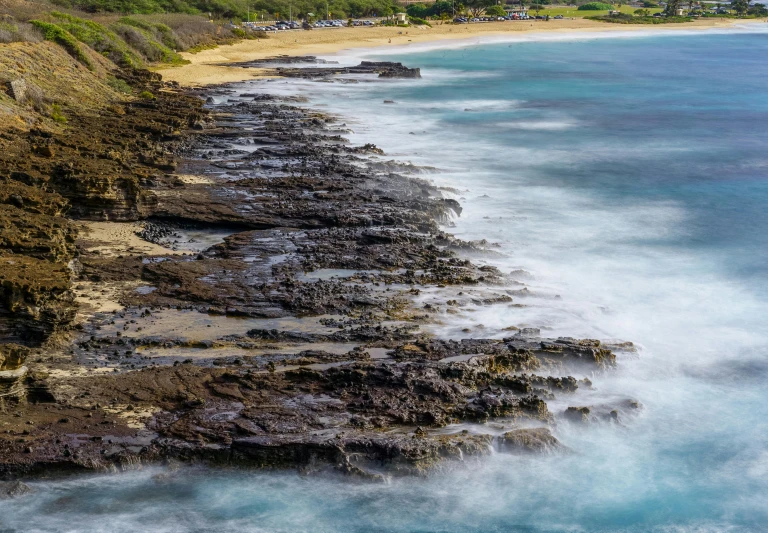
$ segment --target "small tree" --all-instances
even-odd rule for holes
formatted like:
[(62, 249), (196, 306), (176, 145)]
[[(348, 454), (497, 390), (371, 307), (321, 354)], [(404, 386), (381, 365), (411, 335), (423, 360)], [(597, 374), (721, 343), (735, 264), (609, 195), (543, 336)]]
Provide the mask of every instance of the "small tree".
[(495, 4), (495, 0), (467, 0), (466, 6), (470, 13), (472, 17), (479, 17), (486, 9)]
[(452, 14), (453, 10), (453, 3), (446, 0), (437, 0), (429, 9), (429, 14), (435, 16), (440, 16), (445, 13)]
[(732, 0), (731, 5), (732, 9), (740, 16), (744, 16), (747, 12), (749, 8), (749, 0)]
[(668, 16), (676, 16), (679, 8), (681, 4), (682, 0), (667, 0), (667, 4), (665, 9), (664, 14)]
[(502, 17), (506, 15), (506, 12), (502, 6), (497, 4), (489, 7), (485, 9), (485, 13), (487, 16), (498, 17)]
[(429, 9), (426, 5), (422, 4), (410, 4), (406, 9), (406, 13), (411, 17), (424, 19), (429, 13)]

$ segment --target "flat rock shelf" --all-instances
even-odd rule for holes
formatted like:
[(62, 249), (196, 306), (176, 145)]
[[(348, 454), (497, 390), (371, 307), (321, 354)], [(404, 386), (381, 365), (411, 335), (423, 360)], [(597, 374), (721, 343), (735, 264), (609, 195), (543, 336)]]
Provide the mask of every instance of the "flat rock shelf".
[[(0, 325), (5, 339), (0, 349), (0, 393), (5, 423), (0, 440), (0, 472), (6, 479), (63, 472), (125, 470), (144, 464), (186, 462), (338, 472), (369, 480), (419, 474), (493, 453), (569, 453), (556, 437), (556, 424), (622, 424), (642, 407), (631, 398), (617, 399), (613, 405), (583, 405), (577, 394), (616, 366), (615, 352), (635, 350), (631, 343), (607, 344), (592, 339), (546, 338), (538, 329), (512, 326), (483, 339), (442, 339), (424, 328), (466, 305), (521, 306), (532, 294), (517, 274), (475, 264), (468, 258), (495, 255), (493, 243), (460, 241), (442, 228), (462, 207), (423, 177), (429, 170), (391, 159), (373, 144), (353, 146), (344, 138), (340, 118), (314, 111), (295, 98), (243, 92), (229, 86), (185, 93), (148, 74), (144, 80), (161, 98), (132, 104), (108, 117), (72, 118), (68, 136), (31, 131), (17, 144), (26, 148), (3, 154), (6, 215), (24, 221), (4, 243), (0, 260), (12, 265), (30, 264), (14, 278), (6, 271)], [(339, 74), (416, 78), (419, 70), (392, 63), (364, 63), (357, 67), (314, 65), (281, 67), (278, 75), (333, 80)], [(94, 160), (94, 135), (105, 152)], [(50, 157), (66, 152), (65, 165)], [(431, 290), (429, 304), (418, 297)]]

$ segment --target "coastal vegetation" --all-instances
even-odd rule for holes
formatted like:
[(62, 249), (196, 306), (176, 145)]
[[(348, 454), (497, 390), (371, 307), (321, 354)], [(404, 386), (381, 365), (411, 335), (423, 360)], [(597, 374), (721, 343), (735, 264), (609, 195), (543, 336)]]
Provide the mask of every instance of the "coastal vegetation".
[(12, 20), (0, 20), (0, 43), (23, 42), (38, 42), (42, 40), (42, 36), (38, 28), (28, 23), (22, 23)]
[(244, 21), (252, 16), (257, 19), (263, 15), (268, 19), (283, 17), (287, 18), (290, 12), (293, 16), (302, 18), (310, 13), (323, 14), (328, 10), (333, 18), (361, 17), (378, 15), (383, 16), (390, 15), (400, 10), (397, 3), (391, 0), (331, 0), (327, 3), (323, 0), (258, 0), (254, 1), (242, 0), (51, 0), (54, 4), (91, 13), (155, 14), (167, 13), (201, 14), (219, 19), (235, 19)]
[(430, 4), (418, 3), (411, 4), (407, 6), (406, 11), (409, 16), (424, 19), (428, 17), (439, 18), (444, 14), (452, 14), (455, 6), (450, 2), (444, 0), (440, 0)]
[(578, 10), (583, 11), (594, 11), (609, 10), (614, 9), (612, 5), (600, 2), (589, 2), (578, 7)]
[(650, 16), (647, 9), (637, 9), (634, 15), (624, 13), (603, 15), (590, 17), (588, 19), (612, 23), (625, 24), (663, 24), (693, 22), (694, 18), (685, 16), (674, 16), (656, 17)]
[(87, 47), (121, 67), (143, 68), (153, 64), (177, 65), (188, 63), (178, 53), (183, 51), (192, 52), (242, 40), (266, 36), (250, 32), (246, 32), (223, 21), (215, 22), (199, 15), (175, 13), (144, 15), (93, 14), (80, 11), (60, 12), (50, 2), (36, 1), (0, 0), (0, 43), (52, 41), (62, 47), (79, 62), (90, 69), (94, 68), (93, 61), (85, 51)]

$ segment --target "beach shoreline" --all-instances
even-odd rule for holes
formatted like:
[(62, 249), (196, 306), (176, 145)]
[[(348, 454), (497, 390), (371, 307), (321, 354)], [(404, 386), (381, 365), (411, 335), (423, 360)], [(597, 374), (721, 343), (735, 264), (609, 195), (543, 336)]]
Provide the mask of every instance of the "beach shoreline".
[(322, 29), (307, 31), (295, 31), (270, 34), (268, 39), (242, 41), (236, 44), (222, 46), (194, 54), (186, 53), (180, 54), (191, 63), (181, 66), (164, 68), (156, 70), (167, 81), (176, 82), (185, 87), (201, 87), (269, 77), (271, 73), (265, 69), (233, 69), (230, 64), (279, 56), (319, 56), (336, 54), (343, 51), (389, 47), (401, 50), (410, 46), (424, 43), (510, 37), (510, 38), (540, 34), (628, 33), (635, 32), (701, 31), (732, 28), (742, 24), (766, 23), (762, 20), (720, 19), (698, 20), (687, 24), (644, 25), (610, 24), (584, 19), (564, 19), (562, 20), (502, 22), (466, 25), (413, 26), (409, 28), (379, 27), (365, 27)]

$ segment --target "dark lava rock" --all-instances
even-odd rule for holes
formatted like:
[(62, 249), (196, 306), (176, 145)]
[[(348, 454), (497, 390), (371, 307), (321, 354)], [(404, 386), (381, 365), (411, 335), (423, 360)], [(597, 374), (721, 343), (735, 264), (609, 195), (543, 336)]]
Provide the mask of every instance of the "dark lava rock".
[(550, 428), (529, 428), (525, 429), (519, 429), (504, 433), (498, 440), (498, 446), (500, 451), (507, 453), (548, 453), (561, 452), (567, 450), (551, 433)]

